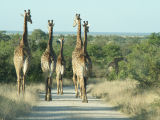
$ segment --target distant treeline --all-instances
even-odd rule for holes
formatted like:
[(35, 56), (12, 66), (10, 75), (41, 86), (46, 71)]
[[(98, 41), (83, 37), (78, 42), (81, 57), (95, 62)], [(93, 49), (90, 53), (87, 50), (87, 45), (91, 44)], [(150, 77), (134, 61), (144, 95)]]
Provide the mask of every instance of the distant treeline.
[[(123, 37), (115, 35), (99, 35), (95, 36), (89, 35), (87, 37), (88, 43), (87, 50), (92, 60), (93, 67), (91, 77), (105, 78), (108, 64), (116, 57), (126, 56), (128, 60), (128, 65), (123, 62), (119, 62), (119, 79), (131, 78), (139, 81), (143, 87), (150, 86), (155, 86), (159, 85), (160, 81), (159, 73), (160, 69), (160, 52), (159, 54), (160, 48), (159, 49), (160, 41), (160, 33), (153, 33), (148, 36), (144, 37), (128, 37), (130, 36)], [(19, 45), (22, 35), (18, 34), (10, 35), (5, 34), (7, 31), (0, 31), (0, 82), (11, 83), (9, 82), (16, 83), (17, 79), (16, 73), (13, 62), (13, 56), (15, 48)], [(35, 29), (30, 36), (28, 34), (29, 47), (30, 45), (32, 56), (32, 62), (26, 79), (27, 83), (34, 82), (44, 82), (42, 73), (40, 60), (41, 56), (45, 50), (49, 39), (49, 35), (40, 29)], [(73, 51), (76, 45), (76, 41), (77, 37), (76, 35), (65, 35), (66, 40), (64, 44), (64, 53), (65, 59), (67, 63), (66, 70), (64, 77), (68, 78), (72, 81), (72, 64), (70, 59)], [(60, 45), (58, 42), (58, 38), (64, 34), (60, 34), (59, 36), (53, 36), (53, 48), (58, 57), (60, 50)], [(117, 78), (117, 77), (114, 71), (109, 75), (109, 80), (113, 80)], [(54, 80), (56, 75), (54, 74)], [(83, 41), (83, 36), (82, 39)]]

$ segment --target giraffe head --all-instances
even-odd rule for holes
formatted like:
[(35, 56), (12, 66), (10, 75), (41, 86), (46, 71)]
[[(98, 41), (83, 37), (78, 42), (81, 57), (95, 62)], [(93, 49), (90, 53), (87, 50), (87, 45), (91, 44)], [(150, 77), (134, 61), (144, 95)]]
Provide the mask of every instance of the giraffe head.
[(85, 31), (89, 32), (89, 28), (90, 24), (89, 25), (87, 20), (85, 24), (85, 20), (83, 25), (82, 23), (82, 25), (85, 29)]
[(78, 20), (83, 20), (80, 18), (80, 14), (78, 15), (77, 13), (74, 19), (73, 27), (74, 27), (78, 24)]
[(65, 41), (67, 39), (64, 39), (64, 35), (62, 39), (60, 36), (60, 39), (57, 39), (61, 42), (60, 43)]
[(25, 17), (26, 16), (28, 23), (29, 21), (32, 25), (32, 21), (30, 13), (30, 9), (29, 8), (27, 13), (26, 10), (24, 10), (25, 14), (21, 14), (21, 16)]
[(47, 24), (48, 30), (48, 35), (49, 33), (49, 32), (55, 24), (55, 22), (53, 25), (53, 21), (52, 19), (50, 24), (50, 20), (48, 20), (48, 26)]

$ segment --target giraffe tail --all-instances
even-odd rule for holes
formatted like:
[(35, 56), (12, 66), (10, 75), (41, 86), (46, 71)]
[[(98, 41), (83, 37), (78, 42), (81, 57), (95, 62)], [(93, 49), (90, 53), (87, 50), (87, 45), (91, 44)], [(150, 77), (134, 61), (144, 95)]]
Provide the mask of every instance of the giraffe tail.
[(87, 73), (86, 69), (85, 62), (84, 65), (82, 67), (82, 76), (85, 77), (86, 77), (86, 71)]

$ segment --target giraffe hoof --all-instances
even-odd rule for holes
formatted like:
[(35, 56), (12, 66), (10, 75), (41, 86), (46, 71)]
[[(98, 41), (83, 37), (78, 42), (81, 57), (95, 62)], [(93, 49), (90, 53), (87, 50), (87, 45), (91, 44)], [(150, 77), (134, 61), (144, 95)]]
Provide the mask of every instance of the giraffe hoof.
[(82, 96), (80, 94), (79, 98), (82, 99)]
[(52, 101), (52, 98), (50, 94), (48, 97), (47, 95), (47, 101)]
[(82, 100), (82, 103), (88, 103), (88, 100)]
[(75, 97), (76, 99), (78, 96), (78, 94), (76, 94)]
[(88, 100), (85, 100), (85, 103), (88, 103)]

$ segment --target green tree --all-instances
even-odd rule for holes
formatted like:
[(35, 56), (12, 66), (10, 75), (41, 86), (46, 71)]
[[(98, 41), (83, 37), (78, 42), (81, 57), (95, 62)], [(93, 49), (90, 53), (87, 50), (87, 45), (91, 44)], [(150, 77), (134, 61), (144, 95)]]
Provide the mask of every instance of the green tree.
[(7, 32), (5, 31), (0, 31), (0, 42), (2, 40), (6, 41), (10, 40), (10, 36), (9, 36), (5, 34)]
[(75, 47), (76, 45), (77, 40), (77, 36), (73, 35), (68, 35), (67, 38), (66, 43), (68, 46)]
[(47, 34), (40, 29), (34, 29), (34, 30), (31, 35), (31, 39), (34, 40), (41, 39), (44, 38), (42, 39), (47, 39)]
[(148, 41), (149, 44), (158, 45), (159, 47), (160, 43), (160, 32), (158, 33), (154, 33), (156, 32), (153, 33), (150, 35), (148, 37), (149, 40)]
[(103, 35), (97, 36), (99, 35), (96, 36), (95, 37), (95, 44), (100, 47), (104, 46), (104, 44), (105, 46), (108, 41), (108, 37), (106, 36), (101, 36)]
[(93, 41), (94, 37), (91, 35), (87, 35), (87, 41)]
[(118, 45), (112, 44), (106, 44), (106, 45), (102, 47), (102, 49), (104, 56), (110, 56), (113, 57), (118, 56), (121, 54), (119, 53), (120, 47)]
[(43, 40), (40, 42), (39, 42), (38, 46), (40, 51), (43, 51), (44, 52), (47, 47), (47, 41)]
[(99, 50), (99, 47), (97, 45), (93, 44), (89, 45), (87, 47), (88, 54), (91, 56), (96, 56)]

